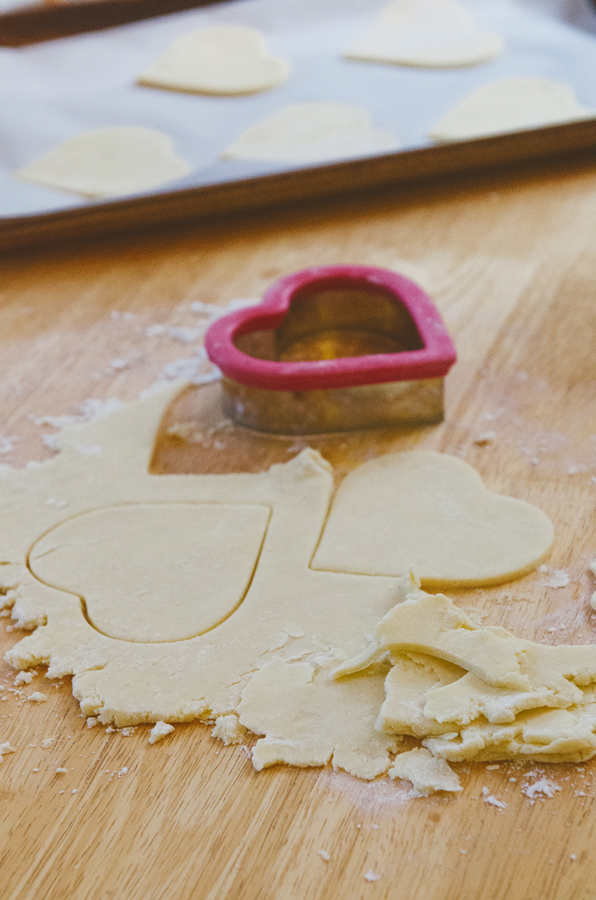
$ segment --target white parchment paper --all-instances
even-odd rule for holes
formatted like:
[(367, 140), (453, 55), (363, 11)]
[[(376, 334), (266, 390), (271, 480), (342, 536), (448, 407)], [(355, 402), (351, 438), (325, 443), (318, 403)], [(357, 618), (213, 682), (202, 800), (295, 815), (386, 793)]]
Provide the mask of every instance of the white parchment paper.
[[(89, 201), (17, 181), (10, 174), (37, 159), (62, 141), (88, 130), (114, 125), (141, 125), (160, 129), (172, 138), (177, 153), (187, 160), (193, 171), (190, 175), (164, 186), (163, 191), (228, 181), (288, 169), (289, 165), (220, 159), (221, 151), (246, 128), (289, 103), (315, 101), (340, 101), (360, 104), (369, 111), (374, 125), (391, 129), (406, 150), (428, 145), (427, 130), (472, 89), (499, 79), (520, 76), (539, 76), (557, 79), (572, 86), (580, 103), (596, 110), (596, 16), (586, 0), (464, 0), (478, 26), (501, 33), (507, 52), (487, 64), (470, 68), (445, 70), (419, 69), (342, 60), (341, 54), (387, 0), (239, 0), (102, 31), (16, 49), (0, 48), (0, 217), (26, 216), (83, 205)], [(201, 26), (218, 23), (245, 24), (262, 30), (272, 51), (290, 61), (292, 73), (287, 83), (272, 91), (252, 96), (221, 98), (169, 92), (134, 85), (135, 77), (177, 38)]]

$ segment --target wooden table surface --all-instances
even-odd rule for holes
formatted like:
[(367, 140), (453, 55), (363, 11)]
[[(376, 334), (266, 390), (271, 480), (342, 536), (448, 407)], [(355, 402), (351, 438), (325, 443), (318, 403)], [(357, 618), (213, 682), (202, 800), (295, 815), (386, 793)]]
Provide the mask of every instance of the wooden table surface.
[[(447, 378), (447, 416), (442, 425), (321, 438), (314, 442), (341, 473), (376, 453), (419, 446), (454, 453), (475, 465), (491, 488), (535, 502), (553, 518), (557, 537), (549, 565), (569, 573), (568, 586), (551, 588), (539, 572), (508, 586), (453, 595), (458, 603), (482, 610), (488, 623), (504, 625), (520, 636), (548, 642), (593, 642), (596, 636), (590, 597), (596, 585), (588, 567), (596, 552), (596, 166), (480, 177), (470, 181), (256, 214), (208, 228), (205, 224), (75, 246), (24, 252), (3, 260), (0, 287), (0, 428), (2, 461), (19, 466), (50, 453), (30, 416), (68, 414), (86, 397), (134, 399), (171, 360), (190, 356), (194, 348), (169, 336), (146, 336), (149, 325), (194, 326), (193, 300), (226, 305), (231, 299), (259, 296), (276, 277), (313, 264), (357, 262), (395, 268), (419, 280), (433, 296), (456, 343), (460, 360)], [(596, 766), (459, 766), (464, 793), (411, 800), (407, 785), (382, 779), (369, 784), (329, 770), (276, 767), (256, 774), (244, 748), (223, 746), (200, 724), (180, 725), (163, 743), (150, 747), (145, 725), (130, 736), (85, 727), (67, 680), (54, 687), (39, 676), (20, 695), (11, 692), (15, 671), (0, 663), (0, 743), (7, 740), (18, 749), (0, 764), (0, 895), (3, 900), (221, 900), (390, 900), (594, 900)], [(305, 443), (255, 436), (238, 429), (209, 436), (209, 425), (218, 421), (216, 385), (182, 399), (170, 417), (196, 415), (205, 438), (193, 444), (160, 438), (154, 461), (156, 471), (259, 471)], [(545, 773), (561, 787), (554, 797), (530, 799), (522, 790)], [(6, 651), (21, 635), (1, 627), (0, 650)], [(483, 786), (507, 806), (502, 810), (483, 802)], [(49, 702), (37, 704), (25, 700), (35, 690), (45, 690)], [(494, 443), (480, 447), (474, 440), (490, 429)], [(370, 870), (381, 876), (375, 881), (364, 880)]]

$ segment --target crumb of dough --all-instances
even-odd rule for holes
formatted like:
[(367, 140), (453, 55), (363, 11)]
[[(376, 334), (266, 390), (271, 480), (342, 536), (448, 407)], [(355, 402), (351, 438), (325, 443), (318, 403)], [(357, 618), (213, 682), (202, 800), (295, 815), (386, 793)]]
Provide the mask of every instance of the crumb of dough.
[(215, 725), (211, 732), (212, 736), (220, 739), (225, 745), (243, 743), (247, 730), (240, 722), (236, 713), (224, 716), (218, 717), (215, 721)]
[(64, 767), (58, 767), (57, 766), (56, 771), (58, 774), (66, 774), (68, 773), (68, 769)]
[(279, 85), (287, 80), (290, 70), (288, 62), (271, 54), (262, 33), (249, 27), (224, 24), (205, 27), (183, 36), (170, 45), (162, 55), (138, 76), (137, 83), (144, 86), (169, 90), (212, 95), (242, 95), (266, 91)]
[(495, 442), (497, 436), (495, 431), (488, 431), (481, 434), (474, 439), (474, 443), (479, 446), (483, 446), (491, 444)]
[(500, 809), (504, 809), (507, 808), (507, 804), (502, 801), (498, 800), (494, 795), (492, 795), (487, 787), (483, 787), (482, 791), (483, 795), (483, 801), (489, 805), (493, 806)]
[(164, 739), (166, 736), (174, 731), (174, 726), (159, 720), (151, 730), (149, 736), (149, 743), (154, 744)]
[(483, 31), (474, 24), (465, 7), (454, 0), (394, 0), (381, 10), (368, 28), (361, 33), (344, 55), (348, 59), (369, 62), (433, 68), (453, 68), (477, 65), (486, 62), (503, 52), (503, 42), (498, 34)]
[(0, 744), (0, 764), (2, 761), (2, 757), (8, 754), (15, 753), (17, 748), (11, 746), (9, 742), (4, 742)]
[(376, 882), (381, 878), (381, 874), (375, 873), (371, 868), (364, 876), (364, 880), (368, 882)]
[(169, 436), (177, 438), (182, 441), (187, 441), (197, 430), (197, 422), (178, 422), (168, 427), (167, 432)]
[(48, 749), (57, 741), (56, 737), (48, 737), (50, 738), (46, 738), (41, 741), (41, 747), (44, 749)]
[(411, 782), (416, 790), (425, 795), (429, 795), (439, 791), (457, 792), (463, 790), (457, 775), (444, 760), (435, 758), (431, 752), (424, 748), (416, 748), (397, 755), (393, 765), (388, 772), (390, 778), (399, 778)]
[(189, 165), (175, 154), (170, 138), (158, 130), (135, 126), (115, 126), (87, 132), (68, 139), (57, 146), (44, 157), (13, 173), (14, 177), (43, 187), (80, 195), (89, 199), (109, 198), (145, 192), (191, 172)]
[(557, 588), (565, 587), (569, 584), (570, 580), (568, 573), (563, 570), (551, 568), (545, 565), (538, 567), (538, 572), (549, 575), (548, 581), (543, 582), (544, 587)]
[(96, 717), (91, 716), (86, 719), (86, 724), (87, 728), (92, 728), (98, 726), (100, 723), (98, 718)]
[(319, 855), (324, 861), (329, 862), (331, 858), (330, 854), (327, 850), (322, 849), (317, 851)]
[(29, 671), (20, 671), (14, 681), (14, 685), (17, 686), (24, 684), (28, 684), (32, 681), (36, 674), (36, 673)]
[(285, 106), (247, 129), (231, 144), (224, 150), (223, 158), (235, 158), (293, 162), (298, 163), (320, 163), (343, 158), (373, 155), (398, 150), (401, 144), (389, 130), (372, 126), (368, 112), (360, 106), (345, 103), (311, 102)]
[(522, 791), (529, 799), (533, 800), (538, 794), (550, 799), (554, 797), (556, 792), (560, 792), (562, 789), (560, 785), (551, 779), (545, 777), (531, 784), (526, 785), (522, 787)]
[(535, 128), (592, 118), (595, 111), (581, 106), (576, 99), (572, 89), (565, 84), (552, 80), (534, 77), (519, 77), (493, 82), (476, 89), (466, 96), (431, 129), (429, 137), (438, 142), (458, 141)]
[(28, 701), (39, 703), (47, 701), (47, 696), (41, 692), (37, 691), (33, 693), (28, 697)]

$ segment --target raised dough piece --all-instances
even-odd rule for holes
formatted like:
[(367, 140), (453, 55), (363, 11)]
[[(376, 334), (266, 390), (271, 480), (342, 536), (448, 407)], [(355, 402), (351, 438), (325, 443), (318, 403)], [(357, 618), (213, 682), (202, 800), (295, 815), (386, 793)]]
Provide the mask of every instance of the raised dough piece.
[(545, 514), (525, 501), (494, 494), (486, 489), (476, 469), (457, 457), (425, 451), (408, 451), (379, 457), (357, 468), (344, 479), (335, 497), (326, 528), (312, 563), (313, 569), (374, 575), (400, 576), (413, 565), (425, 587), (483, 586), (512, 580), (534, 570), (549, 553), (553, 540), (553, 525)]
[(300, 163), (323, 162), (341, 158), (374, 155), (399, 149), (399, 142), (389, 130), (373, 127), (366, 110), (358, 106), (344, 103), (314, 102), (295, 104), (284, 107), (265, 119), (250, 127), (222, 153), (224, 158), (239, 158), (287, 161)]
[(416, 790), (425, 795), (429, 795), (439, 791), (458, 792), (462, 789), (458, 776), (443, 759), (435, 758), (429, 750), (424, 748), (416, 748), (410, 751), (398, 754), (393, 765), (388, 771), (388, 775), (392, 778), (398, 778), (410, 781)]
[(299, 766), (320, 766), (332, 762), (334, 769), (340, 768), (363, 779), (372, 779), (387, 771), (391, 763), (387, 752), (396, 748), (401, 739), (374, 731), (378, 708), (383, 697), (383, 676), (378, 674), (333, 682), (328, 679), (328, 670), (317, 670), (308, 662), (289, 662), (275, 658), (255, 674), (244, 690), (238, 710), (241, 723), (255, 733), (268, 735), (257, 742), (252, 757), (256, 770), (279, 763), (286, 763)]
[[(437, 657), (472, 674), (490, 686), (514, 691), (537, 692), (539, 696), (552, 695), (550, 706), (569, 706), (582, 700), (580, 687), (596, 682), (596, 645), (561, 645), (553, 647), (519, 639), (501, 627), (479, 625), (444, 595), (431, 595), (417, 589), (389, 612), (377, 626), (374, 641), (367, 651), (335, 668), (331, 676), (337, 678), (360, 671), (387, 653), (394, 663), (412, 651)], [(474, 689), (469, 681), (463, 688), (461, 699), (471, 702)], [(452, 687), (446, 694), (454, 692)]]
[[(551, 762), (575, 762), (591, 758), (596, 752), (596, 702), (593, 689), (596, 682), (596, 646), (543, 645), (517, 639), (502, 628), (476, 625), (446, 597), (428, 595), (414, 587), (406, 598), (382, 620), (376, 631), (376, 639), (368, 654), (369, 663), (388, 653), (393, 665), (385, 681), (386, 696), (375, 727), (382, 732), (419, 737), (435, 756), (453, 761), (464, 760), (524, 759)], [(363, 669), (368, 661), (365, 653), (335, 669), (332, 676)], [(510, 689), (511, 681), (525, 681), (525, 690)], [(410, 649), (423, 649), (426, 653), (410, 653)]]
[(253, 28), (230, 25), (216, 25), (198, 30), (178, 39), (166, 50), (164, 54), (138, 76), (138, 84), (186, 92), (216, 95), (243, 95), (267, 90), (281, 84), (289, 77), (289, 67), (287, 62), (270, 54), (263, 36)]
[(596, 704), (590, 691), (590, 702), (568, 709), (540, 709), (521, 713), (512, 724), (499, 726), (487, 723), (481, 719), (455, 734), (424, 739), (423, 743), (436, 756), (453, 762), (465, 760), (484, 761), (516, 759), (528, 761), (557, 762), (580, 762), (592, 758), (596, 753)]
[(74, 193), (91, 199), (113, 197), (148, 191), (192, 171), (187, 163), (175, 155), (170, 137), (154, 129), (132, 126), (119, 126), (90, 131), (66, 140), (41, 159), (14, 173), (18, 178), (43, 187)]
[(438, 142), (456, 141), (560, 124), (594, 117), (594, 111), (580, 105), (570, 87), (554, 80), (532, 77), (506, 79), (482, 86), (469, 94), (435, 125), (429, 133), (429, 137)]
[(503, 52), (503, 44), (499, 35), (482, 31), (475, 26), (464, 7), (453, 0), (395, 0), (384, 8), (366, 31), (360, 35), (344, 55), (347, 59), (352, 59), (410, 66), (446, 68), (468, 66), (486, 62)]

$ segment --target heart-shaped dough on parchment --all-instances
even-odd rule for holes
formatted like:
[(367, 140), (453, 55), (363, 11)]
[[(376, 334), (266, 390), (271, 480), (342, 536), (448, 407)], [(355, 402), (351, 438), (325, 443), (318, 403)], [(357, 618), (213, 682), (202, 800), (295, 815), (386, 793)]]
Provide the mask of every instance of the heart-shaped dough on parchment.
[(541, 510), (524, 501), (491, 493), (485, 486), (478, 472), (463, 460), (446, 454), (423, 451), (411, 451), (379, 457), (361, 466), (348, 475), (338, 489), (318, 548), (312, 563), (312, 569), (377, 576), (400, 576), (413, 566), (426, 587), (466, 587), (492, 585), (512, 580), (530, 572), (546, 557), (552, 545), (554, 534), (551, 521)]
[(261, 33), (253, 28), (230, 25), (218, 25), (200, 29), (180, 38), (170, 45), (164, 54), (138, 76), (137, 83), (141, 85), (185, 92), (216, 95), (242, 95), (268, 90), (285, 82), (289, 75), (289, 66), (287, 62), (271, 54)]
[(500, 35), (483, 31), (476, 27), (465, 8), (455, 0), (395, 0), (382, 10), (373, 22), (344, 54), (347, 59), (420, 67), (443, 68), (471, 66), (485, 62), (499, 55), (504, 48)]
[(557, 81), (540, 78), (512, 78), (485, 85), (471, 92), (437, 123), (429, 133), (429, 137), (440, 142), (463, 140), (509, 132), (554, 125), (593, 117), (596, 112), (580, 105), (570, 87)]
[(389, 130), (372, 126), (367, 110), (354, 104), (324, 102), (312, 102), (286, 106), (260, 122), (250, 127), (221, 154), (225, 158), (239, 158), (288, 161), (300, 163), (321, 162), (345, 158), (374, 155), (399, 149), (400, 143)]
[(170, 138), (165, 134), (154, 129), (134, 126), (116, 126), (83, 133), (61, 143), (41, 159), (14, 173), (15, 177), (43, 187), (74, 193), (91, 199), (126, 195), (146, 191), (189, 173), (191, 169), (185, 161), (175, 155)]

